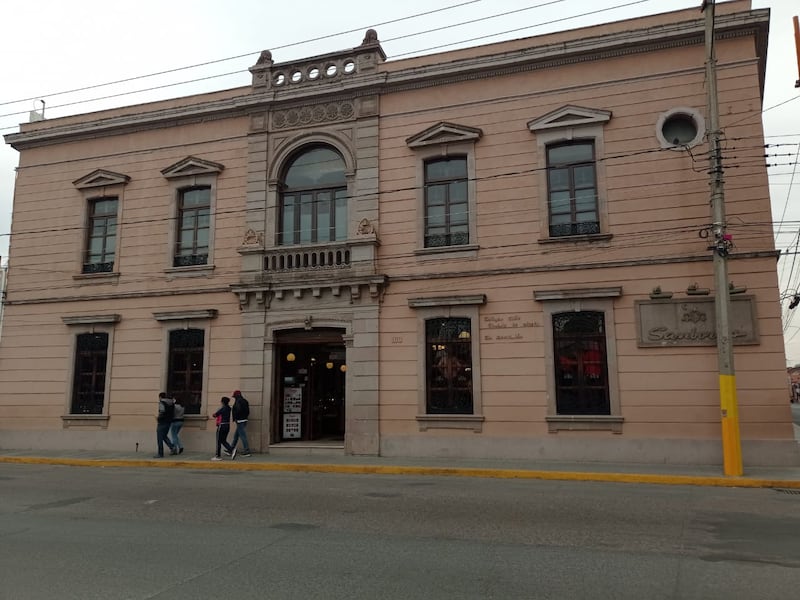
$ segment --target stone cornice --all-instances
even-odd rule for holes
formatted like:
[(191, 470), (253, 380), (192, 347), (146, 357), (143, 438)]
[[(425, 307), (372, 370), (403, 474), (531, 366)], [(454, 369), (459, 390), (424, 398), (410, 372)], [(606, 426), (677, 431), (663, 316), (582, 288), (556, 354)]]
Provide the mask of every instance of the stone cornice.
[[(124, 133), (204, 120), (242, 116), (278, 106), (309, 104), (328, 101), (333, 97), (350, 97), (393, 92), (536, 70), (685, 46), (702, 44), (704, 39), (704, 24), (702, 19), (689, 21), (539, 46), (405, 69), (354, 75), (331, 86), (301, 87), (250, 93), (250, 88), (244, 88), (242, 95), (231, 98), (139, 113), (42, 128), (3, 136), (6, 142), (19, 150), (36, 146)], [(718, 16), (716, 22), (716, 38), (723, 39), (754, 35), (759, 56), (762, 87), (769, 16), (767, 8)]]

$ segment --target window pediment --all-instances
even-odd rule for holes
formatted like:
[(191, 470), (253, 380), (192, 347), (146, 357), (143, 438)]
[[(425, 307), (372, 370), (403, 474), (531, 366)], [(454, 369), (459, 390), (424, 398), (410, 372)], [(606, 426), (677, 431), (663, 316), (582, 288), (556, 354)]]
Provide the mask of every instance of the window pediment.
[(417, 134), (406, 139), (407, 145), (411, 148), (423, 147), (433, 145), (460, 142), (474, 142), (478, 140), (482, 137), (483, 133), (481, 129), (467, 126), (445, 122), (441, 122)]
[(123, 185), (129, 182), (131, 178), (126, 175), (102, 169), (98, 169), (74, 181), (73, 184), (77, 189), (85, 189), (115, 185)]
[(192, 156), (188, 156), (180, 161), (160, 171), (164, 177), (168, 179), (190, 176), (216, 174), (220, 173), (225, 167), (221, 164), (197, 158)]
[(605, 123), (609, 121), (612, 115), (611, 111), (581, 107), (572, 105), (567, 105), (528, 122), (528, 129), (533, 132), (553, 129)]

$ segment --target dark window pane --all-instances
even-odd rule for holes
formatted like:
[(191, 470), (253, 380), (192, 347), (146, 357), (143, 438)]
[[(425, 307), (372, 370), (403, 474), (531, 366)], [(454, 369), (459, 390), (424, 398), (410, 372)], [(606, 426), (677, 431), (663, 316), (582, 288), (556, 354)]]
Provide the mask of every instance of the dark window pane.
[(103, 414), (108, 344), (109, 337), (107, 333), (94, 333), (77, 335), (76, 346), (75, 369), (73, 384), (71, 408), (71, 414)]
[(548, 150), (548, 160), (550, 165), (558, 165), (581, 162), (588, 162), (594, 160), (594, 147), (593, 143), (571, 143), (550, 147)]
[(170, 340), (168, 374), (168, 392), (184, 402), (187, 414), (199, 414), (202, 396), (204, 339), (204, 331), (197, 329), (187, 329), (170, 331)]
[(468, 226), (469, 222), (467, 169), (466, 157), (451, 158), (429, 161), (425, 164), (425, 230), (424, 235), (425, 247), (438, 247), (469, 244)]
[(442, 318), (426, 320), (426, 328), (427, 414), (473, 414), (471, 337), (471, 323), (469, 319), (461, 318)]
[(555, 364), (556, 403), (558, 414), (577, 415), (610, 415), (610, 405), (607, 375), (607, 364), (604, 316), (601, 312), (584, 311), (557, 314), (553, 316), (553, 337)]
[(344, 161), (337, 152), (327, 147), (316, 147), (304, 152), (294, 159), (287, 171), (284, 180), (284, 184), (291, 189), (315, 187), (337, 187), (346, 185)]

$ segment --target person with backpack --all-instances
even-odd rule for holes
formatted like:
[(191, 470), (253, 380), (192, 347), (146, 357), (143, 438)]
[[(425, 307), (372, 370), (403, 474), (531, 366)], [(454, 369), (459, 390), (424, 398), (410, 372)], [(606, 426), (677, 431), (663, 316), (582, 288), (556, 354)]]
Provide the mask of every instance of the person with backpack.
[(174, 407), (174, 413), (170, 429), (170, 435), (173, 446), (172, 454), (179, 454), (183, 453), (184, 449), (183, 445), (180, 439), (179, 434), (183, 426), (185, 413), (185, 408), (179, 400), (175, 398)]
[(232, 408), (232, 418), (236, 423), (236, 428), (231, 445), (233, 449), (232, 454), (232, 459), (235, 459), (237, 455), (237, 444), (240, 438), (242, 443), (242, 452), (238, 455), (246, 457), (251, 456), (246, 430), (249, 416), (249, 404), (246, 398), (242, 394), (240, 390), (236, 390), (232, 393), (235, 402)]
[(175, 446), (167, 439), (174, 416), (175, 401), (164, 392), (159, 393), (159, 399), (157, 421), (157, 442), (158, 452), (153, 458), (164, 458), (164, 443), (168, 446), (173, 454), (177, 454)]

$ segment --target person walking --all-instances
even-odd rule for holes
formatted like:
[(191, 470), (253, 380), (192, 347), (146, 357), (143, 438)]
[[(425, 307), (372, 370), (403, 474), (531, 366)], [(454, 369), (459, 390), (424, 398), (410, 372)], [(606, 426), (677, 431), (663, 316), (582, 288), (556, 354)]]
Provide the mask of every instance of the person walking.
[(164, 458), (164, 447), (165, 443), (169, 447), (173, 454), (175, 454), (175, 447), (168, 438), (168, 436), (174, 415), (174, 409), (175, 401), (162, 391), (159, 395), (159, 399), (157, 419), (157, 453), (153, 458)]
[(175, 399), (174, 406), (174, 413), (170, 429), (170, 435), (173, 446), (172, 454), (183, 454), (184, 448), (179, 436), (181, 430), (184, 422), (185, 408), (178, 399)]
[(232, 459), (235, 459), (237, 455), (237, 445), (240, 438), (242, 442), (242, 451), (240, 455), (246, 457), (251, 456), (247, 434), (247, 427), (250, 409), (248, 401), (242, 394), (240, 390), (233, 391), (234, 404), (232, 410), (232, 418), (236, 424), (236, 428), (231, 445), (233, 448), (232, 455)]
[(221, 404), (219, 408), (213, 415), (215, 417), (217, 426), (216, 443), (216, 449), (215, 456), (210, 460), (215, 461), (223, 460), (220, 453), (222, 446), (226, 455), (231, 456), (233, 449), (228, 442), (227, 439), (230, 429), (231, 415), (230, 398), (224, 395), (221, 399)]

